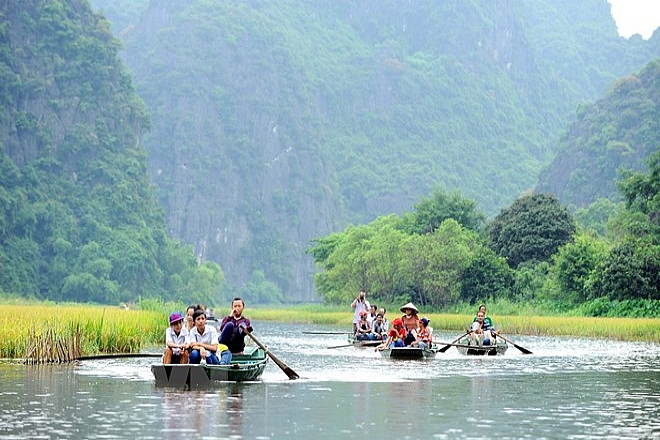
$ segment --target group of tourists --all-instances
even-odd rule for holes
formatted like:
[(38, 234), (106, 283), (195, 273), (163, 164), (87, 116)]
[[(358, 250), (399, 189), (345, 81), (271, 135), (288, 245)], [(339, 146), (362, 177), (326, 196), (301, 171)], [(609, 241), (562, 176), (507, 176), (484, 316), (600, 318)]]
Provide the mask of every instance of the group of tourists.
[(231, 363), (232, 354), (238, 354), (243, 352), (245, 348), (245, 334), (252, 331), (249, 319), (243, 316), (245, 304), (242, 298), (233, 298), (231, 313), (222, 320), (218, 328), (207, 323), (207, 310), (200, 304), (191, 305), (187, 308), (185, 316), (178, 312), (171, 313), (169, 317), (170, 326), (165, 331), (166, 348), (163, 357), (163, 364), (201, 364), (222, 365)]
[[(380, 350), (387, 348), (402, 347), (411, 347), (430, 348), (432, 344), (432, 327), (429, 326), (430, 320), (425, 317), (420, 318), (418, 309), (411, 301), (400, 308), (403, 315), (393, 320), (391, 329), (390, 324), (385, 317), (385, 308), (378, 309), (375, 305), (371, 305), (366, 298), (366, 291), (362, 289), (351, 305), (354, 312), (353, 327), (355, 339), (359, 341), (384, 341), (375, 349)], [(470, 326), (466, 331), (470, 345), (493, 345), (499, 332), (494, 326), (490, 317), (486, 316), (486, 306), (482, 303)]]
[(392, 329), (390, 329), (384, 342), (379, 345), (375, 350), (381, 350), (386, 348), (407, 347), (430, 348), (432, 344), (432, 329), (429, 325), (430, 321), (427, 317), (418, 317), (419, 312), (416, 306), (410, 302), (399, 309), (404, 314), (400, 317), (392, 321)]
[(388, 333), (390, 324), (385, 315), (387, 310), (383, 307), (379, 308), (375, 305), (370, 304), (366, 299), (366, 291), (362, 290), (351, 305), (354, 311), (353, 326), (354, 335), (356, 340), (365, 341), (372, 340), (370, 341), (386, 340)]

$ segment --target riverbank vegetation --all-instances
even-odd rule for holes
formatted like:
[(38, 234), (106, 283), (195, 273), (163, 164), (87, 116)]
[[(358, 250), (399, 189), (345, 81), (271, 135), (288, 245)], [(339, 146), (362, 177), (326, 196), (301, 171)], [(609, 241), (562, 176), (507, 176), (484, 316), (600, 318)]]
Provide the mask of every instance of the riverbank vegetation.
[[(174, 310), (184, 310), (184, 305), (164, 302), (158, 311), (152, 301), (145, 310), (129, 310), (99, 306), (69, 304), (65, 305), (39, 304), (17, 306), (12, 304), (0, 305), (0, 326), (4, 329), (0, 344), (0, 358), (24, 359), (28, 363), (55, 362), (67, 362), (83, 356), (112, 353), (138, 353), (146, 347), (161, 346), (164, 342), (164, 332), (167, 325), (167, 315)], [(566, 336), (655, 342), (660, 343), (660, 319), (575, 317), (567, 316), (519, 316), (494, 314), (493, 318), (497, 327), (508, 335)], [(350, 332), (352, 317), (350, 307), (333, 307), (314, 305), (304, 305), (292, 307), (268, 308), (248, 308), (245, 314), (255, 322), (262, 321), (284, 322), (308, 324), (312, 328), (326, 327), (334, 329), (343, 328)], [(435, 331), (445, 331), (461, 333), (472, 319), (474, 313), (422, 313), (429, 318)], [(391, 320), (400, 313), (394, 306), (388, 314)], [(27, 316), (30, 321), (18, 323)], [(255, 331), (260, 332), (257, 324)]]
[(60, 362), (69, 361), (81, 356), (99, 353), (136, 353), (145, 345), (161, 342), (164, 337), (166, 319), (161, 312), (149, 310), (128, 310), (112, 307), (77, 305), (12, 305), (0, 305), (0, 326), (3, 330), (3, 336), (0, 340), (0, 358), (23, 358), (28, 362), (41, 362), (45, 360)]
[(348, 227), (343, 231), (316, 240), (309, 250), (319, 268), (315, 281), (320, 296), (329, 304), (349, 304), (361, 289), (367, 290), (371, 303), (403, 304), (411, 300), (418, 307), (433, 310), (449, 310), (458, 305), (501, 302), (538, 310), (547, 309), (549, 314), (621, 317), (660, 317), (660, 172), (660, 151), (649, 157), (649, 173), (625, 171), (618, 185), (624, 200), (618, 204), (609, 204), (610, 210), (604, 215), (601, 204), (573, 216), (553, 195), (534, 193), (521, 196), (489, 223), (485, 223), (475, 204), (460, 195), (437, 190), (431, 198), (421, 200), (411, 213), (381, 217), (368, 224)]

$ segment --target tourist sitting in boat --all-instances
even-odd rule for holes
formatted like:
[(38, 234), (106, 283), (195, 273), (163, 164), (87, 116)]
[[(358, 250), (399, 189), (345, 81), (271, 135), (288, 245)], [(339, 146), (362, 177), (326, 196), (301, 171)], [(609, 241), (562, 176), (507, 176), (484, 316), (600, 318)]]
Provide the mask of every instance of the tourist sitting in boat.
[(251, 332), (252, 330), (250, 320), (243, 316), (245, 305), (244, 299), (237, 297), (232, 300), (232, 310), (229, 316), (224, 317), (219, 327), (221, 332), (217, 342), (228, 346), (232, 354), (239, 354), (243, 352), (245, 348), (245, 337), (246, 335), (241, 327), (242, 324)]
[(363, 310), (360, 314), (355, 335), (355, 339), (360, 341), (373, 339), (371, 338), (372, 330), (371, 324), (367, 318), (368, 313)]
[(404, 340), (405, 346), (411, 346), (416, 339), (416, 331), (419, 326), (418, 310), (411, 301), (400, 308), (400, 311), (404, 313), (404, 314), (401, 318), (403, 325), (406, 330), (406, 334)]
[(170, 326), (165, 330), (166, 348), (163, 357), (163, 364), (187, 364), (189, 354), (188, 352), (189, 344), (187, 343), (188, 333), (187, 329), (183, 326), (184, 316), (179, 312), (172, 312), (169, 317)]
[(370, 311), (367, 316), (367, 319), (373, 327), (373, 325), (376, 319), (377, 315), (377, 305), (373, 304), (371, 304), (370, 309)]
[(425, 317), (420, 319), (420, 326), (416, 332), (416, 340), (411, 345), (421, 348), (430, 348), (432, 344), (432, 334), (431, 329), (428, 325), (430, 321), (428, 318)]
[(477, 313), (477, 321), (473, 322), (469, 330), (469, 345), (493, 345), (495, 341), (496, 336), (499, 332), (485, 320), (485, 314), (482, 310)]
[[(477, 314), (480, 311), (484, 313), (484, 321), (491, 327), (493, 327), (493, 323), (491, 319), (487, 314), (487, 310), (485, 304), (480, 304), (478, 310)], [(474, 319), (473, 317), (473, 322), (477, 322), (477, 316), (475, 315)]]
[(404, 340), (406, 333), (406, 331), (400, 318), (397, 318), (392, 321), (392, 326), (393, 328), (389, 330), (387, 338), (383, 343), (376, 347), (376, 350), (382, 350), (386, 348), (404, 347)]
[[(189, 364), (195, 364), (206, 365), (229, 364), (231, 360), (231, 352), (226, 345), (218, 343), (218, 334), (216, 328), (210, 325), (206, 325), (206, 314), (204, 309), (196, 309), (193, 315), (195, 326), (188, 336), (188, 341), (191, 351), (189, 358)], [(220, 359), (216, 354), (220, 352)]]
[(389, 330), (389, 321), (386, 316), (386, 309), (383, 307), (381, 307), (378, 312), (380, 314), (383, 316), (383, 320), (385, 328), (385, 331), (388, 332)]
[(373, 323), (372, 330), (372, 335), (371, 340), (386, 340), (388, 333), (388, 328), (385, 322), (382, 314), (378, 313)]

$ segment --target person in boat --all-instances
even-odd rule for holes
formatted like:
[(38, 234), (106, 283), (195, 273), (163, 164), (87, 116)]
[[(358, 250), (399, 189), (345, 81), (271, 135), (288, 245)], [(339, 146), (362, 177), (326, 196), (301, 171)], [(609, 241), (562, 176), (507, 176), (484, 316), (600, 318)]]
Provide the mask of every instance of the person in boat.
[(404, 314), (401, 318), (403, 325), (406, 330), (406, 333), (404, 341), (405, 346), (411, 346), (416, 340), (416, 332), (419, 326), (418, 310), (414, 304), (411, 301), (400, 308), (400, 311), (404, 313)]
[(477, 313), (477, 321), (473, 322), (469, 330), (469, 345), (493, 345), (495, 341), (496, 336), (499, 332), (485, 320), (485, 314), (482, 310)]
[(189, 355), (188, 351), (189, 345), (187, 341), (188, 337), (188, 331), (183, 325), (184, 318), (182, 314), (178, 312), (174, 312), (169, 315), (170, 326), (165, 331), (166, 348), (163, 357), (163, 364), (187, 364)]
[(367, 318), (367, 319), (373, 327), (374, 321), (376, 320), (377, 312), (377, 305), (371, 303), (369, 315), (368, 313)]
[(388, 328), (385, 322), (382, 314), (378, 313), (373, 323), (372, 330), (372, 335), (371, 340), (386, 340), (388, 335)]
[(406, 331), (403, 325), (401, 318), (397, 318), (392, 321), (392, 328), (389, 330), (388, 335), (386, 340), (375, 349), (378, 350), (382, 350), (388, 348), (404, 347), (404, 339), (406, 335)]
[(354, 312), (353, 323), (353, 329), (354, 333), (357, 333), (357, 325), (360, 320), (360, 312), (364, 311), (368, 313), (370, 309), (370, 305), (366, 298), (366, 290), (361, 290), (357, 298), (352, 302), (351, 306)]
[[(493, 327), (493, 323), (491, 319), (487, 314), (487, 310), (485, 304), (480, 304), (482, 305), (479, 305), (478, 311), (477, 313), (481, 311), (484, 313), (484, 320), (489, 326)], [(475, 315), (474, 319), (473, 317), (473, 322), (477, 322), (477, 315)]]
[(431, 329), (429, 326), (430, 319), (424, 317), (419, 320), (420, 326), (417, 330), (416, 335), (416, 339), (412, 345), (421, 348), (430, 348), (432, 344), (432, 336)]
[(250, 333), (252, 330), (250, 320), (243, 315), (245, 304), (244, 299), (237, 297), (232, 300), (232, 310), (229, 316), (224, 317), (219, 327), (221, 332), (218, 340), (220, 344), (227, 345), (233, 354), (238, 354), (243, 352), (245, 348), (245, 333), (241, 326), (244, 326)]
[(357, 329), (355, 335), (355, 339), (360, 341), (369, 340), (371, 339), (372, 329), (371, 324), (368, 319), (368, 314), (365, 310), (360, 313), (360, 319), (357, 325)]
[(193, 315), (195, 326), (189, 334), (188, 339), (191, 351), (189, 358), (189, 364), (199, 364), (204, 365), (208, 364), (215, 365), (221, 364), (222, 365), (230, 363), (232, 355), (227, 345), (218, 343), (218, 337), (217, 330), (212, 325), (206, 325), (206, 314), (204, 309), (196, 309)]
[(388, 332), (389, 330), (389, 321), (386, 316), (386, 308), (382, 307), (381, 307), (378, 312), (378, 313), (382, 315), (385, 328), (385, 331)]
[(184, 326), (189, 334), (195, 326), (195, 323), (193, 317), (194, 311), (197, 309), (204, 309), (204, 307), (200, 304), (194, 304), (187, 306), (189, 307), (186, 309), (185, 322)]

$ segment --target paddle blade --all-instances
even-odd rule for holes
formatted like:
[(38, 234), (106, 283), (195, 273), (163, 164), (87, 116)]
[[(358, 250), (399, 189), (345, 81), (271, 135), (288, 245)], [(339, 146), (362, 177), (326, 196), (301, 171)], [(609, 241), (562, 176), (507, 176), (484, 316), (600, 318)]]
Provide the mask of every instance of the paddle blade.
[(533, 354), (531, 351), (517, 344), (501, 335), (496, 336), (500, 338), (501, 338), (508, 343), (512, 345), (519, 350), (524, 354)]
[(241, 324), (240, 326), (247, 335), (267, 354), (290, 379), (298, 379), (299, 375), (278, 358), (257, 339), (252, 333), (245, 325)]
[(516, 347), (519, 350), (524, 354), (534, 354), (531, 351), (523, 347), (516, 344), (513, 344), (515, 348)]

